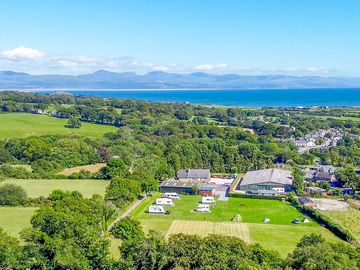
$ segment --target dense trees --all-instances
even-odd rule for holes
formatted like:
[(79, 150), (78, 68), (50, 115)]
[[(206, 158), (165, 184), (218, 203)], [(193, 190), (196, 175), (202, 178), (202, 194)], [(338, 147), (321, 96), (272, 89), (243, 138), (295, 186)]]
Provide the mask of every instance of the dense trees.
[(114, 203), (117, 207), (121, 208), (137, 199), (141, 194), (141, 190), (139, 181), (129, 179), (121, 178), (116, 177), (116, 178), (111, 179), (111, 181), (109, 185), (106, 190), (106, 196), (105, 196), (107, 200)]
[(299, 270), (314, 270), (321, 269), (330, 270), (334, 269), (345, 270), (360, 269), (360, 255), (359, 251), (347, 244), (341, 243), (334, 244), (325, 242), (324, 238), (319, 235), (310, 235), (303, 238), (297, 246), (297, 247), (287, 259), (286, 264), (290, 269)]

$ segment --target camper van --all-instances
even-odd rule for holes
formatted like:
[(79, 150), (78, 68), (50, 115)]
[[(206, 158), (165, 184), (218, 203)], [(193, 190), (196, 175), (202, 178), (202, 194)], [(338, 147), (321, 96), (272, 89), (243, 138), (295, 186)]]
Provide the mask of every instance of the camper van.
[(207, 197), (202, 197), (202, 203), (205, 204), (215, 204), (215, 200), (214, 197), (210, 197), (211, 196)]
[(207, 204), (199, 204), (197, 210), (195, 211), (200, 212), (210, 212), (210, 206)]
[(165, 198), (159, 198), (157, 199), (156, 200), (156, 205), (162, 205), (173, 206), (174, 204), (172, 200), (173, 199)]
[(176, 193), (165, 193), (163, 197), (166, 198), (178, 200), (176, 199), (180, 199), (179, 195)]
[(163, 207), (158, 205), (153, 205), (149, 206), (148, 212), (151, 214), (165, 214), (165, 211)]

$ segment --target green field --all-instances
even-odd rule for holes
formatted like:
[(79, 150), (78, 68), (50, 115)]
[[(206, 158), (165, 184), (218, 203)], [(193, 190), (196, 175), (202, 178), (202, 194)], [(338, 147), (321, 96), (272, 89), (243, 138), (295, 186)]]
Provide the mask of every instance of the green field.
[(31, 207), (0, 207), (0, 227), (1, 227), (10, 235), (14, 237), (19, 237), (19, 232), (23, 229), (31, 226), (30, 224), (30, 220), (34, 213), (37, 208)]
[(94, 194), (104, 195), (106, 188), (110, 181), (102, 180), (38, 180), (40, 179), (30, 180), (27, 179), (23, 180), (15, 179), (11, 179), (1, 182), (0, 181), (0, 186), (6, 183), (10, 183), (22, 186), (27, 193), (29, 197), (33, 198), (41, 196), (47, 197), (52, 191), (56, 189), (60, 189), (66, 191), (78, 191), (84, 195), (84, 197), (90, 197)]
[(86, 123), (82, 122), (82, 127), (78, 129), (73, 129), (65, 128), (67, 121), (66, 119), (60, 119), (44, 115), (40, 115), (21, 113), (0, 113), (0, 139), (24, 137), (34, 135), (59, 134), (77, 134), (83, 136), (96, 137), (100, 137), (109, 132), (113, 132), (117, 130), (117, 127)]
[(343, 211), (323, 211), (322, 213), (326, 216), (330, 218), (334, 223), (338, 224), (348, 230), (357, 241), (360, 242), (360, 210), (350, 209), (349, 210)]
[[(175, 201), (175, 206), (171, 207), (165, 207), (166, 210), (171, 210), (171, 215), (154, 215), (146, 213), (148, 206), (154, 202), (155, 198), (149, 198), (132, 213), (132, 216), (140, 221), (145, 231), (153, 229), (160, 231), (166, 235), (180, 232), (185, 233), (202, 235), (215, 232), (233, 236), (239, 232), (237, 236), (245, 240), (262, 244), (265, 248), (277, 250), (284, 256), (294, 249), (297, 242), (301, 239), (303, 235), (313, 233), (322, 233), (329, 241), (340, 241), (337, 237), (314, 221), (309, 223), (293, 224), (292, 221), (296, 218), (303, 220), (306, 216), (299, 212), (287, 202), (282, 202), (274, 200), (265, 200), (241, 198), (230, 198), (228, 202), (218, 201), (211, 209), (211, 213), (200, 213), (192, 212), (200, 201), (200, 196), (195, 196), (183, 195), (181, 200)], [(231, 226), (229, 223), (236, 213), (241, 216), (241, 225)], [(270, 223), (263, 223), (263, 218), (270, 218)], [(195, 223), (183, 222), (180, 221), (191, 221)]]

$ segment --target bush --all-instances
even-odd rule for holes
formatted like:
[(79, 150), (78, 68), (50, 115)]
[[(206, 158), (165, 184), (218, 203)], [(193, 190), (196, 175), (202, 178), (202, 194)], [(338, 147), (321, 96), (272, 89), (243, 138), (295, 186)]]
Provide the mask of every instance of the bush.
[(0, 187), (0, 205), (2, 205), (15, 206), (24, 204), (27, 200), (27, 195), (25, 191), (22, 187), (16, 185), (10, 184), (6, 184)]

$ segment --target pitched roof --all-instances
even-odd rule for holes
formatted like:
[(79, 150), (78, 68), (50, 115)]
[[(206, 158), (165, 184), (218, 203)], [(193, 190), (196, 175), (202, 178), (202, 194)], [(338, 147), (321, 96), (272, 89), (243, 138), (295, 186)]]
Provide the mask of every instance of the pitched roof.
[(291, 173), (290, 171), (273, 168), (274, 169), (268, 169), (252, 171), (248, 171), (245, 175), (240, 184), (241, 185), (257, 184), (262, 183), (271, 182), (278, 183), (286, 185), (292, 185), (293, 178)]
[(163, 187), (172, 187), (187, 188), (191, 188), (193, 186), (197, 184), (197, 183), (192, 182), (188, 182), (176, 181), (167, 180), (167, 181), (162, 182), (160, 186)]
[(210, 176), (210, 170), (208, 169), (188, 169), (184, 170), (181, 170), (177, 171), (177, 178), (182, 179), (189, 179), (187, 178), (194, 179), (208, 179)]
[(314, 176), (315, 178), (326, 179), (331, 180), (332, 177), (330, 173), (326, 172), (322, 172), (321, 171), (317, 172)]

